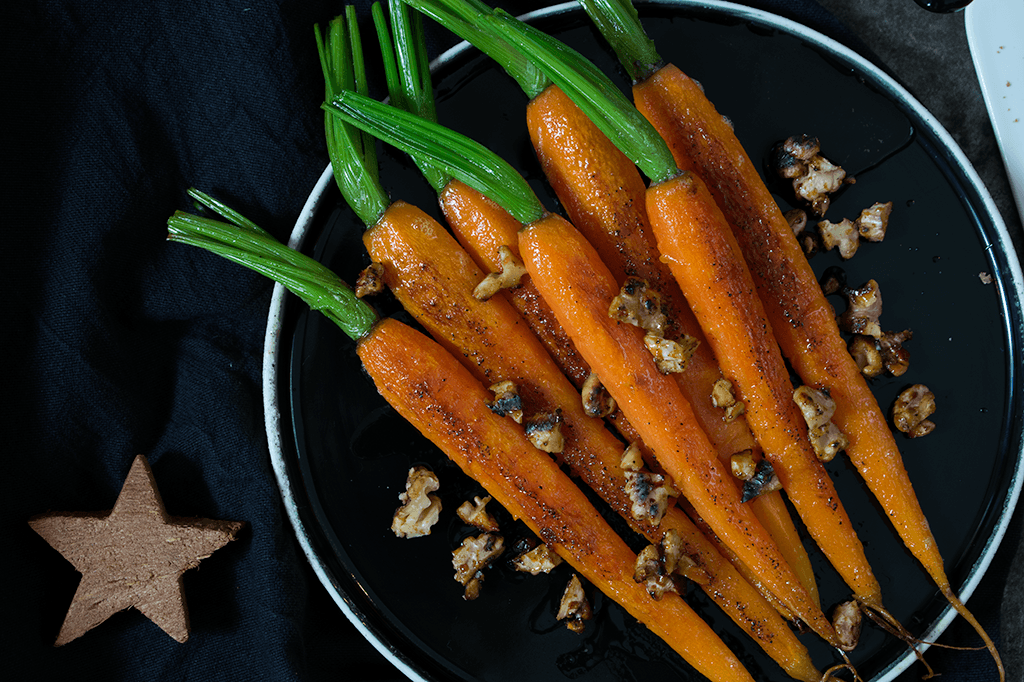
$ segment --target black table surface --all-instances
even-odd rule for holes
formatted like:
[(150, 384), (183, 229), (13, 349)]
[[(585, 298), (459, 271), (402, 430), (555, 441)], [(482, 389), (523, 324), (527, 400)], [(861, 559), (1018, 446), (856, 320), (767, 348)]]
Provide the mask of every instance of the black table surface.
[[(328, 160), (322, 141), (322, 88), (311, 27), (339, 13), (340, 5), (323, 1), (227, 0), (133, 4), (38, 0), (5, 4), (0, 20), (3, 77), (2, 292), (3, 410), (4, 491), (0, 503), (4, 607), (0, 643), (6, 679), (201, 680), (211, 679), (394, 680), (403, 678), (346, 620), (313, 574), (295, 541), (271, 472), (263, 423), (260, 376), (270, 282), (215, 258), (164, 242), (166, 217), (189, 206), (184, 190), (193, 185), (215, 194), (282, 239)], [(217, 552), (183, 578), (192, 616), (192, 639), (178, 645), (136, 611), (123, 612), (68, 646), (51, 647), (78, 582), (77, 571), (28, 528), (28, 517), (48, 510), (91, 511), (110, 509), (134, 455), (147, 453), (170, 514), (248, 521), (240, 540)], [(765, 0), (747, 2), (804, 22), (869, 56), (904, 84), (955, 138), (986, 183), (1022, 254), (1022, 230), (968, 52), (963, 14), (931, 15), (911, 1)], [(969, 604), (1002, 647), (1009, 680), (1024, 680), (1024, 560), (1019, 507), (997, 557)], [(947, 682), (994, 679), (984, 652), (933, 651), (929, 659)], [(975, 641), (959, 621), (942, 641)], [(521, 0), (503, 5), (516, 14), (545, 4)], [(455, 41), (439, 31), (431, 36), (434, 54)], [(901, 679), (920, 677), (914, 666)]]

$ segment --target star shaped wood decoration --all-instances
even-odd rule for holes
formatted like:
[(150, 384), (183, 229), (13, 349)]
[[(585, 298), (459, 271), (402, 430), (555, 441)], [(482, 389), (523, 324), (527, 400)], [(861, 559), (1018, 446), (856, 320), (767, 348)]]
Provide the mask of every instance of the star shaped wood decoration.
[(149, 465), (144, 455), (137, 455), (113, 509), (108, 512), (47, 513), (30, 518), (29, 525), (83, 574), (55, 644), (60, 646), (75, 639), (121, 610), (134, 606), (178, 642), (185, 642), (189, 635), (189, 619), (182, 583), (182, 574), (236, 537), (245, 522), (238, 522), (168, 516)]

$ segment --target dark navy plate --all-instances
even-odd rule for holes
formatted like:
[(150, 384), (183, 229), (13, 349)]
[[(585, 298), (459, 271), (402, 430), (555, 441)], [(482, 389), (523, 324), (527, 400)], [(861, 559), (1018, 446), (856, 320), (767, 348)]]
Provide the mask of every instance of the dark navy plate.
[[(840, 265), (854, 286), (874, 277), (882, 287), (885, 329), (913, 329), (910, 372), (900, 378), (876, 379), (872, 387), (884, 409), (909, 383), (925, 383), (937, 394), (936, 432), (922, 439), (900, 439), (905, 462), (943, 554), (954, 586), (965, 597), (974, 590), (1001, 539), (1021, 486), (1022, 276), (1009, 237), (985, 189), (958, 148), (922, 107), (878, 68), (844, 47), (798, 24), (745, 7), (717, 2), (643, 4), (640, 16), (664, 57), (701, 82), (720, 112), (728, 116), (754, 161), (765, 159), (773, 143), (800, 132), (820, 137), (824, 153), (858, 179), (834, 200), (829, 219), (852, 218), (877, 200), (895, 203), (885, 242), (866, 245), (847, 263), (831, 252), (811, 259), (817, 272)], [(265, 384), (267, 427), (274, 465), (291, 521), (313, 567), (342, 610), (373, 644), (413, 680), (699, 680), (693, 669), (616, 605), (596, 594), (596, 616), (581, 636), (555, 622), (558, 598), (570, 573), (564, 566), (547, 576), (523, 576), (500, 564), (488, 571), (480, 598), (468, 603), (453, 578), (451, 551), (467, 532), (453, 510), (481, 490), (390, 409), (361, 370), (352, 342), (322, 316), (310, 313), (278, 287), (269, 319)], [(516, 85), (476, 51), (462, 46), (443, 55), (435, 65), (439, 120), (487, 145), (520, 169), (550, 208), (558, 207), (533, 156), (524, 122), (525, 99)], [(852, 467), (840, 456), (828, 466), (880, 581), (887, 607), (912, 631), (933, 640), (953, 617), (927, 576), (902, 545)], [(349, 281), (367, 263), (359, 220), (343, 204), (327, 170), (311, 195), (292, 240)], [(400, 541), (388, 530), (409, 466), (423, 463), (438, 472), (445, 511), (431, 537)], [(609, 73), (620, 73), (610, 54), (574, 4), (530, 14), (530, 20), (585, 53)], [(686, 598), (721, 634), (758, 680), (785, 680), (787, 676), (697, 590)], [(914, 660), (902, 645), (869, 626), (852, 658), (864, 678), (892, 679)], [(385, 150), (380, 174), (391, 195), (436, 213), (436, 198), (402, 154)], [(848, 591), (808, 539), (826, 608), (843, 599)], [(804, 640), (822, 669), (838, 660), (825, 645), (805, 634)], [(528, 532), (503, 515), (503, 529), (510, 541)], [(384, 314), (405, 315), (386, 297), (381, 304)]]

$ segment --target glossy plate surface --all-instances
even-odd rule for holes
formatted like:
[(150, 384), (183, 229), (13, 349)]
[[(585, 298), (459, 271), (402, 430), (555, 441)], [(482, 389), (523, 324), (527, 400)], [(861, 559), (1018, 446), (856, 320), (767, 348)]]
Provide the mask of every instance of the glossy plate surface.
[[(950, 138), (906, 92), (875, 67), (840, 45), (792, 22), (728, 3), (643, 4), (640, 16), (663, 56), (703, 83), (709, 98), (730, 118), (754, 162), (764, 159), (774, 143), (798, 132), (819, 136), (825, 154), (858, 179), (834, 200), (829, 219), (853, 218), (875, 201), (893, 201), (895, 206), (885, 242), (866, 245), (845, 264), (833, 251), (811, 260), (817, 272), (841, 265), (852, 286), (876, 278), (884, 298), (883, 328), (913, 330), (910, 371), (902, 378), (876, 379), (872, 386), (884, 410), (909, 383), (926, 383), (937, 395), (936, 431), (925, 439), (899, 439), (906, 464), (946, 560), (949, 577), (962, 595), (973, 591), (1002, 536), (1021, 486), (1022, 277), (1009, 238), (984, 188)], [(565, 565), (548, 576), (523, 576), (500, 564), (489, 570), (479, 600), (466, 602), (452, 577), (451, 550), (470, 532), (453, 514), (460, 502), (483, 492), (386, 406), (360, 368), (352, 342), (322, 316), (311, 313), (277, 287), (270, 316), (265, 359), (265, 401), (272, 460), (292, 523), (308, 558), (339, 606), (365, 635), (410, 678), (436, 680), (584, 680), (699, 679), (688, 665), (606, 598), (594, 595), (596, 617), (581, 636), (555, 622), (558, 599), (570, 573)], [(523, 121), (524, 97), (513, 82), (472, 49), (455, 49), (439, 58), (434, 76), (440, 121), (485, 143), (521, 170), (550, 209), (557, 206), (533, 155)], [(930, 640), (951, 620), (946, 604), (896, 536), (850, 465), (840, 456), (828, 466), (880, 581), (887, 606), (908, 628)], [(311, 195), (291, 241), (349, 280), (367, 263), (358, 220), (342, 203), (328, 170)], [(445, 510), (431, 537), (398, 540), (388, 530), (409, 466), (423, 463), (438, 473)], [(532, 14), (530, 20), (585, 53), (609, 73), (620, 73), (583, 14), (570, 5)], [(786, 675), (700, 593), (691, 589), (688, 601), (717, 629), (758, 680), (784, 680)], [(902, 646), (869, 626), (852, 658), (864, 678), (890, 679), (911, 663)], [(390, 150), (383, 153), (381, 177), (391, 194), (435, 213), (436, 199), (404, 157)], [(816, 550), (811, 551), (826, 608), (843, 599), (847, 591)], [(811, 636), (803, 636), (819, 667), (831, 666), (835, 657)], [(522, 526), (499, 514), (507, 540), (528, 534)], [(386, 297), (380, 303), (384, 313), (403, 315)]]

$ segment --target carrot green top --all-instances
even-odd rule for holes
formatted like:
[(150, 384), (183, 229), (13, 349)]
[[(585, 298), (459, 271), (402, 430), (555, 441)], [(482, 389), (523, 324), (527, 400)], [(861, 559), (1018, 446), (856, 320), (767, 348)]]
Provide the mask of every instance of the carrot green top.
[(525, 179), (505, 161), (481, 144), (443, 126), (348, 90), (323, 106), (325, 110), (347, 122), (414, 156), (425, 157), (461, 181), (491, 198), (524, 224), (534, 222), (545, 215), (546, 211)]
[[(336, 181), (344, 197), (365, 225), (373, 225), (391, 202), (379, 181), (375, 145), (372, 138), (333, 116), (325, 116), (325, 132), (328, 151)], [(330, 100), (343, 90), (356, 90), (365, 94), (368, 90), (355, 11), (351, 6), (346, 9), (346, 16), (335, 17), (330, 23), (326, 39), (321, 33), (319, 26), (314, 27), (316, 40), (325, 82), (326, 98)]]
[(552, 83), (543, 72), (537, 68), (518, 50), (499, 35), (488, 29), (485, 18), (492, 10), (480, 0), (401, 0), (433, 19), (492, 58), (516, 81), (530, 100), (539, 94)]
[(644, 81), (664, 64), (652, 41), (646, 34), (640, 23), (637, 11), (630, 0), (578, 0), (614, 51), (634, 84)]
[(189, 189), (189, 195), (222, 217), (228, 222), (177, 211), (168, 221), (168, 240), (203, 248), (262, 274), (278, 282), (304, 300), (312, 309), (321, 311), (354, 340), (366, 335), (379, 318), (373, 308), (355, 296), (354, 292), (336, 275), (319, 262), (279, 242), (270, 234), (222, 203), (195, 189)]
[(562, 89), (605, 135), (655, 183), (664, 182), (679, 173), (669, 148), (656, 130), (609, 79), (584, 57), (564, 44), (499, 9), (488, 17), (491, 26), (519, 49), (558, 86)]

